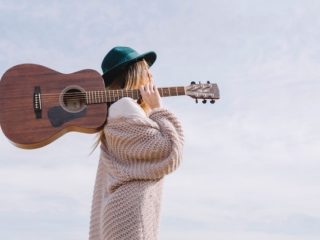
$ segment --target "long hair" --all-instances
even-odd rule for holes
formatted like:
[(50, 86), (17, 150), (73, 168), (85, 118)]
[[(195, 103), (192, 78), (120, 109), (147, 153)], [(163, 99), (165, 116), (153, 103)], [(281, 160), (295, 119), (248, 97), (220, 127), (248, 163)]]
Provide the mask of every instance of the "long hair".
[[(129, 90), (132, 89), (138, 89), (141, 85), (145, 85), (149, 80), (146, 76), (144, 72), (148, 70), (148, 66), (147, 62), (143, 59), (143, 60), (133, 63), (128, 66), (122, 71), (110, 79), (112, 83), (106, 87), (106, 90), (125, 89)], [(99, 144), (106, 144), (106, 140), (103, 128), (102, 129), (98, 134), (97, 139), (93, 147), (92, 153), (95, 149), (96, 149)], [(138, 103), (146, 113), (149, 109), (149, 107), (142, 99), (138, 99)], [(112, 103), (108, 103), (108, 108), (109, 108)]]

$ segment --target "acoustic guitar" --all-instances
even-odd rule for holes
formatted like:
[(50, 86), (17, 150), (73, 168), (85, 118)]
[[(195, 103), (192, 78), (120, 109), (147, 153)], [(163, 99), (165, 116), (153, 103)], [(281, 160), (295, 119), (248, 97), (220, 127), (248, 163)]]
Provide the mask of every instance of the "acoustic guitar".
[[(19, 64), (7, 70), (2, 77), (0, 83), (0, 125), (5, 136), (14, 144), (19, 147), (27, 149), (40, 148), (50, 143), (67, 132), (74, 131), (86, 133), (94, 133), (99, 131), (103, 126), (106, 120), (107, 110), (106, 103), (116, 101), (123, 97), (130, 97), (134, 99), (140, 99), (140, 95), (139, 90), (106, 90), (101, 74), (94, 70), (88, 69), (69, 74), (64, 74), (40, 65), (34, 64)], [(194, 82), (187, 86), (158, 88), (161, 97), (187, 95), (197, 100), (202, 98), (204, 103), (208, 98), (212, 104), (219, 96), (219, 90), (217, 84), (208, 83), (202, 84), (203, 83), (195, 84)]]

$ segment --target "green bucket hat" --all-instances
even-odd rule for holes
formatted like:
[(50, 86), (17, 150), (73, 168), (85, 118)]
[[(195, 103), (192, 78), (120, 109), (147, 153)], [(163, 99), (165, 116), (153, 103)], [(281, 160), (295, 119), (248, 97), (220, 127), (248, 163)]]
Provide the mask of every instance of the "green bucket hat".
[(133, 49), (129, 47), (118, 46), (113, 48), (107, 53), (102, 62), (101, 66), (103, 73), (102, 78), (103, 76), (106, 86), (112, 83), (112, 76), (124, 69), (130, 64), (139, 61), (143, 59), (145, 59), (149, 66), (150, 66), (155, 62), (156, 58), (156, 53), (152, 51), (143, 54), (139, 54), (138, 52)]

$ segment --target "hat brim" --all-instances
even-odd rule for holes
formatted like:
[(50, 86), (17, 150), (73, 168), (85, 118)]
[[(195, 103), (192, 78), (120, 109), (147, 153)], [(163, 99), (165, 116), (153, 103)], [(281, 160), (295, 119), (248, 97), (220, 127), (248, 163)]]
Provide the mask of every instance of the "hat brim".
[(112, 83), (112, 82), (109, 78), (113, 76), (120, 71), (124, 69), (129, 65), (135, 62), (137, 62), (143, 59), (146, 60), (146, 61), (150, 68), (151, 67), (155, 61), (157, 57), (156, 53), (152, 51), (145, 53), (138, 56), (134, 58), (116, 65), (105, 73), (102, 76), (106, 85), (108, 85)]

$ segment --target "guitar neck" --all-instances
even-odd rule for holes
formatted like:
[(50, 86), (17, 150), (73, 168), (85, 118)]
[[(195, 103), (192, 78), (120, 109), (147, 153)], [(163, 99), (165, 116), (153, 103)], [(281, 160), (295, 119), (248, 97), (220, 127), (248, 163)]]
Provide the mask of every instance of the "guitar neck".
[[(120, 90), (111, 90), (93, 91), (89, 91), (85, 92), (86, 104), (96, 104), (101, 103), (114, 102), (124, 97), (129, 97), (134, 99), (138, 99), (141, 98), (140, 92), (138, 89), (130, 90), (122, 89), (118, 89)], [(185, 87), (181, 86), (179, 87), (172, 87), (158, 88), (159, 93), (161, 97), (178, 96), (182, 95), (186, 95)]]

